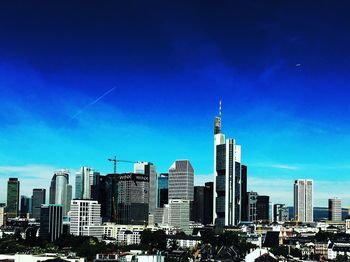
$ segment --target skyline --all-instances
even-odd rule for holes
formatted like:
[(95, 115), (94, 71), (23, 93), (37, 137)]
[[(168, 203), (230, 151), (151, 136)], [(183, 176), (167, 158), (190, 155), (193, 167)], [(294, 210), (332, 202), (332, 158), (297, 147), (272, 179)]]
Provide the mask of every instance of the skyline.
[[(223, 100), (222, 129), (228, 138), (234, 138), (242, 147), (242, 163), (248, 166), (248, 189), (271, 196), (272, 202), (293, 203), (293, 183), (296, 178), (314, 179), (315, 206), (326, 206), (330, 197), (340, 197), (344, 207), (350, 206), (349, 181), (350, 164), (348, 149), (350, 145), (349, 108), (347, 104), (350, 35), (346, 33), (350, 25), (346, 13), (349, 3), (322, 1), (316, 11), (312, 3), (270, 1), (264, 4), (252, 1), (231, 3), (225, 1), (219, 6), (206, 1), (186, 3), (181, 1), (170, 8), (158, 3), (113, 3), (101, 5), (62, 2), (42, 3), (34, 2), (0, 3), (0, 37), (0, 98), (0, 175), (1, 187), (0, 200), (5, 201), (6, 182), (9, 177), (18, 177), (25, 192), (39, 185), (48, 189), (54, 171), (63, 168), (71, 170), (70, 184), (74, 184), (75, 171), (85, 164), (103, 173), (112, 173), (114, 167), (106, 160), (115, 155), (121, 159), (152, 162), (156, 165), (158, 173), (166, 172), (175, 159), (189, 159), (194, 167), (196, 184), (213, 180), (213, 121), (218, 112), (219, 99)], [(132, 171), (132, 167), (127, 164), (119, 164), (118, 172)]]

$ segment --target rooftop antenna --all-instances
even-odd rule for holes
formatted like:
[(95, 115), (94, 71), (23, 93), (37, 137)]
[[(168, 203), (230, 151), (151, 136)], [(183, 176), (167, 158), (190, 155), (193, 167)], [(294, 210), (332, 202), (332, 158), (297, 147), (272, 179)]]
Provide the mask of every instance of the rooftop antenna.
[(219, 107), (219, 115), (221, 118), (222, 112), (222, 101), (220, 98)]

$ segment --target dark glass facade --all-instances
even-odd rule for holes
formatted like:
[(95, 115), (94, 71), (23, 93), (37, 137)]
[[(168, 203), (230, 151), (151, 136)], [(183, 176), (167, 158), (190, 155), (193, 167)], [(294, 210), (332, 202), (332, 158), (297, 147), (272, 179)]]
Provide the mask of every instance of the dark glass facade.
[(192, 221), (204, 224), (204, 220), (205, 200), (204, 196), (205, 192), (205, 187), (203, 186), (195, 186), (194, 189), (194, 200), (192, 204), (191, 211), (191, 219)]
[(164, 207), (164, 204), (168, 204), (168, 173), (161, 173), (158, 178), (158, 207)]
[(204, 197), (204, 219), (203, 224), (205, 225), (214, 223), (213, 222), (213, 197), (214, 183), (212, 182), (207, 182), (206, 184), (205, 182)]
[(19, 212), (19, 199), (20, 183), (18, 179), (16, 178), (9, 178), (7, 188), (7, 205), (6, 209), (7, 217), (9, 218), (13, 218), (18, 216)]
[(36, 221), (40, 221), (41, 205), (45, 204), (46, 202), (46, 189), (33, 189), (32, 202), (32, 216)]
[(59, 238), (62, 235), (63, 231), (63, 206), (61, 205), (48, 205), (46, 206), (42, 206), (41, 209), (40, 226), (39, 237), (44, 240), (51, 242), (53, 242)]
[(241, 165), (241, 221), (248, 221), (248, 204), (247, 187), (247, 166), (243, 165)]
[(30, 212), (30, 207), (31, 203), (30, 198), (25, 196), (21, 196), (20, 211), (20, 217), (25, 218), (27, 217)]
[(257, 197), (256, 208), (257, 216), (257, 220), (260, 220), (264, 222), (269, 222), (269, 196), (259, 196)]

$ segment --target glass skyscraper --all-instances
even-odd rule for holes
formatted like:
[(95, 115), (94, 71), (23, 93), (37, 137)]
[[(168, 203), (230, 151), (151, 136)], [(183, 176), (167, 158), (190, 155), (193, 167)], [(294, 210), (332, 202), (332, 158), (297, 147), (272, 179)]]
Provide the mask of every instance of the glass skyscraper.
[(9, 218), (13, 218), (18, 216), (19, 212), (19, 201), (20, 185), (20, 181), (16, 178), (9, 178), (7, 186), (7, 204), (6, 209), (7, 217)]

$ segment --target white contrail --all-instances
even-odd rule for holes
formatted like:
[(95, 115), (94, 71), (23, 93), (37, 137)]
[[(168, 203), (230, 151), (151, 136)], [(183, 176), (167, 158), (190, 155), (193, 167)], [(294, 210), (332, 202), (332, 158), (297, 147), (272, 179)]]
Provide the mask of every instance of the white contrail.
[(74, 119), (82, 113), (88, 108), (91, 106), (92, 106), (102, 99), (103, 98), (110, 93), (115, 89), (116, 89), (116, 87), (112, 87), (112, 88), (108, 90), (100, 96), (90, 103), (84, 107), (80, 110), (75, 113), (71, 118), (72, 120)]

